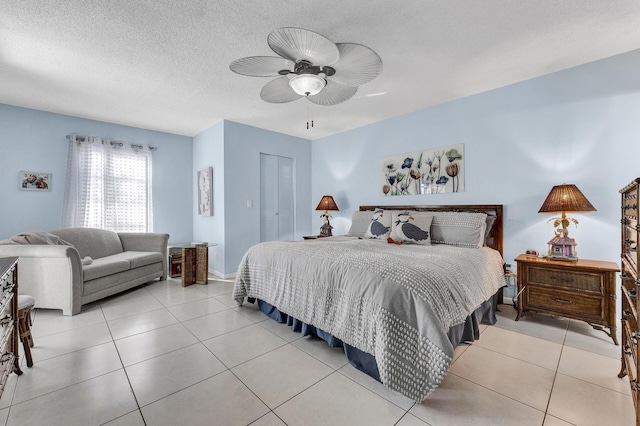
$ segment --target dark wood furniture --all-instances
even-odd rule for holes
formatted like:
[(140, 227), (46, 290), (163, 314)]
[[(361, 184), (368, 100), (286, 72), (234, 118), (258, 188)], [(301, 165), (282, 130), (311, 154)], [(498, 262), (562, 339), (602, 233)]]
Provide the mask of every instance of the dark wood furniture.
[(638, 380), (638, 376), (640, 369), (637, 346), (637, 340), (640, 336), (640, 331), (638, 323), (638, 294), (640, 283), (638, 275), (638, 267), (639, 259), (637, 249), (640, 231), (638, 220), (639, 215), (638, 200), (640, 196), (640, 177), (621, 189), (621, 262), (622, 266), (621, 283), (622, 313), (621, 317), (622, 337), (621, 370), (618, 376), (621, 378), (628, 374), (632, 396), (636, 412), (636, 424), (640, 426), (640, 388)]
[(193, 284), (208, 284), (208, 245), (206, 244), (189, 247), (182, 247), (182, 286), (189, 286)]
[(32, 358), (31, 349), (34, 345), (33, 337), (31, 331), (32, 320), (31, 317), (31, 311), (35, 306), (35, 300), (32, 296), (26, 295), (18, 295), (18, 328), (19, 338), (22, 343), (27, 366), (29, 368), (33, 366), (33, 362)]
[(516, 258), (517, 270), (518, 313), (515, 321), (528, 312), (537, 312), (560, 316), (584, 321), (596, 329), (604, 332), (611, 337), (614, 343), (618, 344), (616, 334), (616, 273), (621, 269), (613, 262), (580, 259), (574, 262), (545, 259), (521, 254)]
[(22, 372), (19, 367), (18, 348), (18, 307), (17, 303), (18, 295), (18, 257), (4, 257), (0, 259), (0, 287), (2, 290), (0, 302), (0, 333), (1, 337), (0, 346), (0, 396), (1, 396), (9, 376), (13, 372), (21, 376)]
[(188, 243), (183, 243), (169, 244), (168, 248), (169, 254), (170, 277), (182, 276), (182, 286), (184, 287), (196, 284), (208, 284), (208, 248), (218, 245), (214, 243), (198, 242), (192, 242)]

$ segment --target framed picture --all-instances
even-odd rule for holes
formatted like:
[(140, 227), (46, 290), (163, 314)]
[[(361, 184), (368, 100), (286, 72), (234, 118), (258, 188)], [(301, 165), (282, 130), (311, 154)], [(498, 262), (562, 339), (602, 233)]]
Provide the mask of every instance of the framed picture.
[(52, 173), (41, 172), (19, 171), (19, 189), (27, 191), (50, 191), (51, 189)]
[(211, 166), (202, 170), (198, 171), (197, 175), (198, 193), (198, 214), (204, 216), (213, 216), (213, 203), (212, 184), (213, 170)]
[(381, 163), (381, 181), (380, 186), (382, 194), (386, 196), (455, 193), (464, 192), (465, 159), (463, 143), (444, 147), (384, 157)]

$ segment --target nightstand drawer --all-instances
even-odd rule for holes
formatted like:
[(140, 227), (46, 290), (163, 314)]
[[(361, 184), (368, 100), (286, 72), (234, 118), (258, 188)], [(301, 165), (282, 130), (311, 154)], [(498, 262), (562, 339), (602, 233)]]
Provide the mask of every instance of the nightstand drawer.
[(526, 281), (531, 284), (542, 285), (557, 287), (563, 287), (600, 294), (604, 294), (603, 287), (603, 275), (600, 273), (593, 273), (568, 269), (537, 268), (532, 266), (528, 268), (528, 275)]
[(546, 289), (533, 286), (529, 286), (526, 290), (526, 303), (529, 308), (538, 308), (559, 313), (577, 314), (585, 318), (602, 319), (604, 314), (603, 299), (599, 297), (591, 297), (570, 292), (556, 291), (550, 291)]

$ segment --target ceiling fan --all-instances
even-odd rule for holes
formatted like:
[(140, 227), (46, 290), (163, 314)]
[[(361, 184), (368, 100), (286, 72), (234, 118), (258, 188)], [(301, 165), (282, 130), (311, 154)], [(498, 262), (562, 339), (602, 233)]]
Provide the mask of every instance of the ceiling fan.
[(377, 77), (382, 69), (382, 61), (374, 51), (363, 45), (352, 43), (336, 43), (315, 32), (299, 28), (287, 27), (274, 30), (268, 36), (268, 46), (281, 57), (267, 56), (254, 56), (237, 59), (230, 64), (230, 70), (241, 75), (261, 77), (279, 77), (265, 84), (261, 91), (260, 96), (264, 101), (272, 103), (284, 103), (293, 101), (303, 97), (316, 104), (329, 106), (343, 102), (351, 98), (357, 92), (358, 86), (366, 83)]

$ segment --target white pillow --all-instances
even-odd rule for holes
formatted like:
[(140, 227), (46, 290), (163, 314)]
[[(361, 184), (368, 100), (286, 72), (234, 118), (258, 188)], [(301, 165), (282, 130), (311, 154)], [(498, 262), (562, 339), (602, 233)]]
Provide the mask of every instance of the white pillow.
[(374, 239), (381, 239), (386, 240), (390, 234), (391, 230), (392, 220), (392, 216), (390, 212), (382, 209), (377, 209), (373, 214), (365, 234), (363, 238)]
[(395, 238), (391, 237), (394, 241), (408, 244), (431, 245), (431, 226), (433, 218), (433, 215), (426, 213), (416, 213), (410, 214), (407, 212), (402, 212), (398, 214), (394, 214), (394, 232)]
[(404, 215), (410, 215), (417, 212), (406, 210), (395, 210), (391, 211), (392, 217), (392, 227), (391, 232), (389, 236), (393, 241), (399, 241), (399, 238), (397, 234), (396, 229), (401, 217), (404, 221)]
[(352, 215), (352, 223), (347, 235), (352, 236), (363, 237), (365, 234), (371, 222), (372, 216), (372, 211), (354, 211)]
[(431, 240), (432, 244), (445, 244), (463, 247), (480, 248), (484, 245), (485, 232), (486, 228), (486, 213), (456, 212), (434, 212), (431, 228)]

